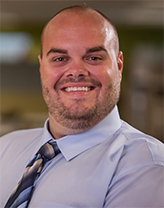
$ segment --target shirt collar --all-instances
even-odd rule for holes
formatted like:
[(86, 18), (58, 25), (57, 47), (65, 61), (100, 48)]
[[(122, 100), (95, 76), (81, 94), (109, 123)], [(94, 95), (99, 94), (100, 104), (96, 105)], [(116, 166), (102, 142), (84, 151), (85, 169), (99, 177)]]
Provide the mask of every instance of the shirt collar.
[[(112, 111), (106, 118), (96, 125), (90, 129), (81, 133), (70, 135), (65, 136), (60, 139), (56, 140), (57, 143), (59, 148), (66, 159), (68, 161), (72, 159), (81, 153), (94, 146), (97, 145), (105, 140), (111, 136), (120, 128), (121, 124), (117, 106), (115, 106), (115, 107)], [(43, 140), (45, 144), (49, 139), (53, 138), (52, 137), (48, 130), (48, 118), (44, 125), (44, 129)]]

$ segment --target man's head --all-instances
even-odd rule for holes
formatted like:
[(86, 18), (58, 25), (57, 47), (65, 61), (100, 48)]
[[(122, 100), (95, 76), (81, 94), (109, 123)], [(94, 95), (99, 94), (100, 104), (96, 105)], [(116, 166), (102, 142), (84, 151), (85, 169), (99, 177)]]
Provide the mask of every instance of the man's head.
[(92, 127), (105, 118), (112, 110), (117, 103), (119, 98), (123, 64), (123, 59), (122, 54), (119, 50), (118, 38), (116, 30), (112, 23), (100, 13), (90, 8), (83, 6), (74, 6), (63, 10), (53, 17), (43, 30), (41, 48), (42, 48), (40, 57), (39, 55), (41, 77), (43, 94), (49, 112), (50, 126), (51, 133), (57, 138), (69, 134), (79, 133)]

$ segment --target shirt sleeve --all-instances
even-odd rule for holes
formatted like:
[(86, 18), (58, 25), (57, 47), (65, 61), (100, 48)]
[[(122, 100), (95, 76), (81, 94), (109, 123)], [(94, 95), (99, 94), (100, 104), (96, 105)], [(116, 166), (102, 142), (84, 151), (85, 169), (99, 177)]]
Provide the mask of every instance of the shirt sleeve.
[(164, 167), (160, 166), (149, 166), (145, 167), (141, 167), (130, 170), (123, 174), (122, 174), (116, 178), (113, 178), (113, 182), (109, 186), (104, 205), (104, 208), (112, 208), (116, 207), (127, 208), (131, 207), (132, 208), (140, 208), (149, 207), (160, 208), (164, 207)]

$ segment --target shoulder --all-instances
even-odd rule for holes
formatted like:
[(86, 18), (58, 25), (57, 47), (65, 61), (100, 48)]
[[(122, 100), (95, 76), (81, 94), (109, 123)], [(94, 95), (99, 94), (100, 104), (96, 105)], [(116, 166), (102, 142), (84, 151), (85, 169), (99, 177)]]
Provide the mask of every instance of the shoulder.
[(36, 132), (43, 131), (43, 128), (31, 128), (33, 129), (28, 129), (16, 130), (8, 133), (2, 136), (1, 137), (1, 138), (9, 135), (16, 134), (28, 133), (32, 132)]
[(38, 137), (38, 139), (42, 136), (43, 132), (43, 128), (36, 128), (36, 129), (20, 130), (14, 131), (5, 135), (3, 135), (0, 139), (0, 143), (1, 147), (6, 146), (8, 146), (10, 144), (18, 145), (22, 143), (26, 144), (32, 142), (32, 141), (37, 139)]
[(14, 137), (15, 139), (15, 137), (30, 136), (28, 135), (35, 137), (43, 133), (43, 128), (34, 128), (36, 129), (32, 129), (20, 130), (14, 131), (2, 136), (1, 139), (9, 139)]
[(134, 160), (135, 158), (138, 162), (142, 163), (142, 161), (145, 166), (147, 162), (147, 165), (157, 165), (164, 166), (164, 144), (157, 139), (142, 132), (136, 129), (130, 125), (123, 121), (122, 124), (122, 126), (120, 130), (121, 132), (119, 133), (123, 135), (125, 139), (124, 146), (124, 152), (126, 152), (126, 155), (131, 155)]

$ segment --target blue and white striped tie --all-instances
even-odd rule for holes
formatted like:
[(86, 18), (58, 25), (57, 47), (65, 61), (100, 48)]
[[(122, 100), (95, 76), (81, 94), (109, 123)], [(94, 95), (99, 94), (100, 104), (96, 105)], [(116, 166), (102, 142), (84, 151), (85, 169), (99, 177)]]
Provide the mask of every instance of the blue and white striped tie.
[(12, 193), (6, 204), (4, 208), (27, 208), (31, 199), (35, 185), (36, 179), (39, 177), (42, 170), (46, 162), (50, 160), (56, 156), (60, 152), (54, 139), (51, 139), (41, 147), (34, 157), (29, 163), (26, 167), (22, 178)]

